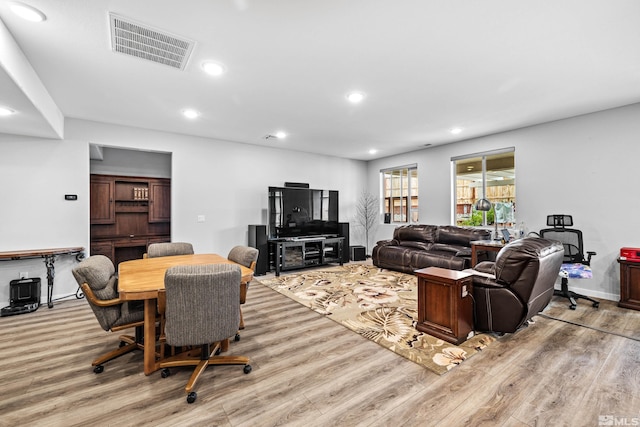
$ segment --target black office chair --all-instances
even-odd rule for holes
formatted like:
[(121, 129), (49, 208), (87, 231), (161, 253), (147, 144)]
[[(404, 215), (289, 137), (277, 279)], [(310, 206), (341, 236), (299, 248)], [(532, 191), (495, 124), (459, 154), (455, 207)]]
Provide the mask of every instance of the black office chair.
[[(566, 271), (565, 264), (582, 264), (590, 267), (591, 257), (596, 255), (596, 252), (590, 251), (586, 252), (586, 260), (583, 244), (583, 236), (581, 230), (570, 228), (566, 228), (573, 226), (572, 215), (557, 214), (547, 216), (547, 225), (552, 227), (540, 231), (540, 236), (546, 239), (559, 241), (563, 244), (565, 251), (561, 272)], [(584, 299), (590, 301), (595, 308), (599, 307), (599, 302), (589, 297), (568, 290), (568, 278), (563, 275), (561, 279), (561, 290), (554, 290), (554, 295), (565, 297), (570, 301), (570, 309), (575, 310), (577, 305), (576, 299)]]

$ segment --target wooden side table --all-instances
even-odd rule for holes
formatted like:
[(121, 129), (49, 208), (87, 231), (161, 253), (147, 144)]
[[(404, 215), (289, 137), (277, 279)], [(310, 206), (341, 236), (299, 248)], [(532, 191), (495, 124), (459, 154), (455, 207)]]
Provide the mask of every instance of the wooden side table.
[(640, 310), (640, 263), (619, 259), (618, 260), (620, 267), (620, 300), (618, 306), (631, 309)]
[(483, 251), (487, 251), (498, 252), (506, 245), (500, 241), (494, 240), (478, 240), (476, 241), (471, 241), (471, 267), (475, 267), (478, 262), (478, 252)]
[(454, 344), (460, 344), (473, 336), (473, 307), (471, 294), (472, 290), (472, 274), (436, 267), (429, 267), (415, 271), (418, 281), (418, 318), (416, 329)]

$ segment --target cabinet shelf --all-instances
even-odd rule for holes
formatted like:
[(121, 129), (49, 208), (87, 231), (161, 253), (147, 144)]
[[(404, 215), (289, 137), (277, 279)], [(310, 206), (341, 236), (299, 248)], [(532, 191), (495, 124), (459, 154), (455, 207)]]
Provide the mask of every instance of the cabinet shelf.
[(333, 263), (338, 263), (343, 264), (342, 258), (342, 254), (344, 242), (344, 237), (336, 237), (334, 238), (326, 238), (310, 239), (302, 241), (287, 241), (273, 240), (268, 243), (275, 249), (269, 251), (272, 257), (271, 263), (275, 268), (275, 273), (277, 277), (283, 271)]

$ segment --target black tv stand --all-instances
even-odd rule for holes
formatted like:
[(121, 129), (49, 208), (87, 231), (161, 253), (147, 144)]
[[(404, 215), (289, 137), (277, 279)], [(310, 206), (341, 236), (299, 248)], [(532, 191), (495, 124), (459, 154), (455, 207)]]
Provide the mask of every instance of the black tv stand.
[(334, 263), (343, 264), (344, 237), (308, 236), (299, 236), (290, 238), (269, 240), (269, 244), (270, 248), (269, 252), (271, 256), (270, 264), (275, 271), (275, 275), (279, 276), (281, 271), (291, 270)]

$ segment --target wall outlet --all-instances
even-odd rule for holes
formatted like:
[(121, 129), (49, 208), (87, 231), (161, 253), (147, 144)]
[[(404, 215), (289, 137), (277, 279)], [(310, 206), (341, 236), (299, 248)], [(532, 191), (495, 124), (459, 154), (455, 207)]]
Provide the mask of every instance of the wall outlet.
[(27, 272), (20, 272), (19, 274), (20, 278), (19, 276), (20, 279), (25, 279), (29, 278), (29, 273)]
[(205, 215), (198, 215), (197, 217), (197, 221), (198, 223), (202, 223), (205, 222)]

